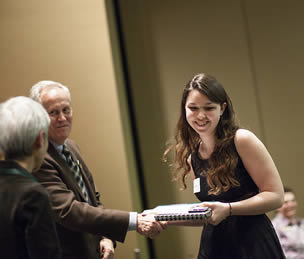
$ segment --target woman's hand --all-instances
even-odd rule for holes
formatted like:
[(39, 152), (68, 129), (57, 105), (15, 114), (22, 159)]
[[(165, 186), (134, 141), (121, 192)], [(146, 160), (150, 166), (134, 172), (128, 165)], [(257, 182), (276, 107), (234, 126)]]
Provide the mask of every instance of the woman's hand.
[(212, 211), (212, 215), (208, 218), (207, 222), (208, 224), (217, 225), (230, 215), (230, 208), (229, 203), (215, 202), (204, 202), (199, 205), (202, 207), (209, 207)]

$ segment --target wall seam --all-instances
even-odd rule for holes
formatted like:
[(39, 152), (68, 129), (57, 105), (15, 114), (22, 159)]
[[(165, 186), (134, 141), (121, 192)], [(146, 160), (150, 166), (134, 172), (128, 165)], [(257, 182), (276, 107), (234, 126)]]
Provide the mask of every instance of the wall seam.
[(252, 39), (250, 32), (249, 20), (247, 10), (246, 0), (242, 0), (240, 1), (241, 9), (241, 13), (243, 17), (244, 25), (244, 32), (245, 34), (248, 51), (249, 63), (249, 67), (252, 77), (253, 87), (257, 108), (257, 113), (260, 124), (259, 129), (260, 127), (261, 137), (266, 146), (267, 142), (265, 130), (265, 125), (262, 112), (262, 103), (260, 97), (260, 92), (258, 86), (258, 81), (256, 69), (253, 52)]

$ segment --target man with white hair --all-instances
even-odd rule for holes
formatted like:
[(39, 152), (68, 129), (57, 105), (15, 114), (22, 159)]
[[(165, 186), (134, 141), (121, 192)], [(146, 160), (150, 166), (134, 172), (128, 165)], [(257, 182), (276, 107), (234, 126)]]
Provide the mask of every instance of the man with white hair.
[(40, 104), (27, 97), (19, 97), (12, 98), (0, 104), (0, 149), (3, 157), (0, 163), (0, 202), (1, 206), (0, 219), (0, 257), (12, 259), (57, 259), (61, 258), (61, 252), (48, 194), (32, 175), (31, 172), (39, 168), (45, 155), (48, 145), (48, 129), (50, 121), (48, 115)]
[(57, 225), (58, 235), (62, 246), (64, 259), (72, 258), (75, 259), (100, 259), (100, 253), (104, 259), (113, 258), (114, 252), (114, 241), (124, 242), (128, 230), (135, 230), (139, 233), (149, 237), (153, 237), (160, 233), (167, 225), (166, 223), (156, 222), (152, 215), (144, 216), (135, 212), (129, 212), (109, 209), (105, 209), (99, 200), (99, 194), (96, 189), (92, 175), (81, 155), (78, 146), (69, 137), (72, 125), (72, 117), (71, 96), (68, 88), (57, 82), (49, 81), (40, 81), (31, 88), (30, 95), (31, 98), (41, 103), (48, 113), (51, 120), (49, 131), (49, 146), (47, 154), (41, 167), (38, 171), (34, 173), (37, 178), (48, 191), (51, 199)]

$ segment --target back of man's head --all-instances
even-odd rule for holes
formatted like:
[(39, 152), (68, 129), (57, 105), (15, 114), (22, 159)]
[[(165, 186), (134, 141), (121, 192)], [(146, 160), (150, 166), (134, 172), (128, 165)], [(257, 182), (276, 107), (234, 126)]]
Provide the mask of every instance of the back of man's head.
[(47, 113), (41, 104), (27, 97), (20, 96), (11, 98), (0, 104), (0, 148), (7, 160), (22, 159), (32, 155), (33, 146), (40, 132), (43, 131), (46, 139), (48, 134), (48, 128), (50, 123), (50, 119)]

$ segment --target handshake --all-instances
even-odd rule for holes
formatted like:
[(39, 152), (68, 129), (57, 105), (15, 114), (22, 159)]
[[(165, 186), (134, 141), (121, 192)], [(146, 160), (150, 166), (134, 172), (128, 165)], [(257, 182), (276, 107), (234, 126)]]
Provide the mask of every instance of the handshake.
[(136, 228), (137, 233), (138, 233), (152, 239), (162, 232), (162, 231), (166, 229), (168, 225), (168, 222), (166, 221), (156, 221), (154, 215), (155, 214), (138, 214), (137, 219), (137, 230)]

